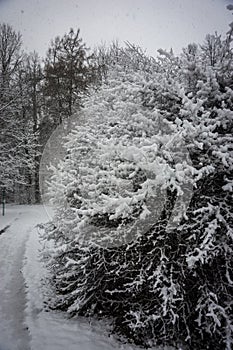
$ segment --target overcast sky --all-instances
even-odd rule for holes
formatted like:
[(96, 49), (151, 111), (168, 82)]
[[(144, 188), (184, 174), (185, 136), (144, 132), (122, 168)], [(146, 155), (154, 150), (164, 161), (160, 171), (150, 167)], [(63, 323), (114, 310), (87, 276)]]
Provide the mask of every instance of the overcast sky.
[(155, 55), (158, 48), (168, 49), (172, 47), (177, 53), (190, 42), (201, 42), (207, 33), (212, 33), (216, 30), (220, 33), (225, 33), (228, 29), (228, 24), (233, 21), (232, 13), (226, 9), (226, 4), (233, 4), (233, 0), (0, 0), (0, 22), (5, 22), (11, 24), (15, 30), (19, 31), (23, 34), (24, 48), (28, 51), (36, 50), (41, 56), (45, 56), (50, 41), (57, 35), (61, 36), (72, 28), (80, 28), (82, 37), (89, 47), (93, 47), (103, 42), (109, 43), (110, 41), (118, 39), (120, 43), (128, 41), (139, 45), (151, 55)]

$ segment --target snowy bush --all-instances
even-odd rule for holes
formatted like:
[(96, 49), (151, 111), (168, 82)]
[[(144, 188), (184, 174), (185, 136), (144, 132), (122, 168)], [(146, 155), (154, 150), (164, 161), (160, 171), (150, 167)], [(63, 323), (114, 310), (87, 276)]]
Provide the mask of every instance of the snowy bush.
[(230, 72), (222, 68), (233, 63), (229, 37), (225, 41), (219, 39), (226, 52), (216, 57), (213, 65), (207, 64), (202, 55), (206, 47), (189, 46), (179, 58), (162, 50), (157, 60), (148, 59), (133, 46), (123, 50), (117, 60), (110, 62), (106, 78), (98, 91), (92, 91), (85, 103), (76, 127), (67, 138), (65, 145), (67, 155), (54, 170), (50, 188), (53, 204), (57, 206), (53, 224), (47, 232), (48, 239), (53, 239), (55, 243), (50, 263), (53, 274), (52, 284), (56, 292), (56, 296), (51, 307), (67, 311), (71, 315), (107, 317), (112, 320), (114, 330), (132, 342), (147, 347), (158, 344), (194, 349), (230, 349), (232, 345), (232, 282), (232, 162), (233, 158), (232, 149), (233, 91), (229, 83)]

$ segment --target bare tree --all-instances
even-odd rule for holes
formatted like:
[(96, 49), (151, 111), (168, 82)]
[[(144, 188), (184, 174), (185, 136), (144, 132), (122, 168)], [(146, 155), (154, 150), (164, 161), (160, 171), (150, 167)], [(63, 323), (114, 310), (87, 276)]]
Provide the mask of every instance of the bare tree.
[(57, 37), (52, 42), (47, 54), (44, 71), (45, 75), (45, 95), (49, 98), (47, 99), (48, 113), (54, 117), (57, 124), (60, 124), (64, 118), (72, 115), (74, 111), (74, 106), (80, 105), (80, 101), (82, 94), (86, 92), (89, 85), (94, 79), (95, 66), (92, 62), (92, 56), (88, 54), (88, 50), (85, 44), (80, 37), (80, 30), (75, 31), (70, 29), (69, 33), (64, 35), (62, 38)]

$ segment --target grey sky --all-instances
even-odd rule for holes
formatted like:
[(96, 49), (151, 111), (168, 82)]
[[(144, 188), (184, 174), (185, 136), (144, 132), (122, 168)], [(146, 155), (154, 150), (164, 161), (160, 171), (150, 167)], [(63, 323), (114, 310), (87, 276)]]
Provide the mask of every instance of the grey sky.
[(19, 30), (23, 36), (24, 46), (27, 51), (36, 50), (42, 57), (46, 53), (50, 40), (69, 31), (70, 27), (80, 28), (82, 37), (88, 46), (92, 47), (103, 42), (108, 43), (114, 39), (118, 39), (120, 43), (128, 41), (139, 45), (151, 55), (155, 55), (158, 48), (170, 49), (172, 46), (176, 53), (190, 42), (201, 42), (207, 33), (212, 33), (216, 30), (220, 33), (225, 33), (228, 29), (228, 25), (233, 19), (231, 12), (226, 10), (226, 4), (233, 4), (233, 0), (107, 0), (0, 0), (0, 22), (6, 22), (12, 25), (15, 30)]

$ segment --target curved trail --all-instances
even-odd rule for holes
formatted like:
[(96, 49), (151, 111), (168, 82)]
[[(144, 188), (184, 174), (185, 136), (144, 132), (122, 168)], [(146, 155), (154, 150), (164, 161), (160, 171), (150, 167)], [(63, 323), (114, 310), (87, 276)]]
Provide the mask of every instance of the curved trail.
[(4, 217), (0, 215), (0, 229), (5, 229), (0, 236), (0, 350), (30, 350), (30, 337), (28, 329), (25, 323), (25, 317), (26, 297), (25, 284), (22, 272), (23, 263), (26, 243), (30, 234), (38, 223), (45, 217), (42, 206), (9, 206)]
[(49, 287), (41, 282), (46, 277), (47, 271), (40, 259), (40, 252), (41, 246), (36, 225), (42, 223), (49, 221), (51, 218), (48, 208), (45, 209), (42, 205), (24, 206), (8, 206), (5, 217), (0, 216), (0, 257), (0, 350), (92, 350), (136, 350), (141, 348), (128, 344), (120, 344), (114, 337), (110, 336), (105, 326), (100, 323), (90, 322), (86, 318), (68, 319), (65, 314), (56, 312), (46, 312), (44, 305), (44, 296), (47, 292)]

